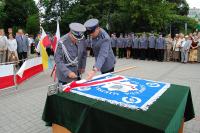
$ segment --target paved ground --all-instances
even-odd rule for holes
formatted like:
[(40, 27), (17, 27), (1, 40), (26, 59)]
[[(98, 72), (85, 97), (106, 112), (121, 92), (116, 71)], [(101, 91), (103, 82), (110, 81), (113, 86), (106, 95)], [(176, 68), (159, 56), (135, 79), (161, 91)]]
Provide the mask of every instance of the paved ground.
[[(0, 133), (50, 133), (52, 129), (45, 127), (44, 123), (41, 119), (42, 113), (46, 98), (47, 88), (48, 85), (53, 83), (53, 81), (50, 77), (50, 69), (32, 78), (21, 85), (17, 89), (13, 88), (2, 91), (0, 91)], [(191, 87), (192, 94), (195, 111), (197, 117), (193, 120), (186, 123), (184, 129), (184, 133), (200, 133), (200, 71), (200, 64), (185, 64), (170, 62), (162, 62), (144, 61), (128, 59), (118, 59), (116, 67), (116, 70), (125, 67), (134, 65), (138, 67), (133, 70), (120, 73), (122, 75), (133, 76), (148, 79), (163, 81), (171, 83), (189, 86)], [(94, 60), (93, 58), (88, 58), (88, 64), (87, 69), (90, 69), (93, 64)]]

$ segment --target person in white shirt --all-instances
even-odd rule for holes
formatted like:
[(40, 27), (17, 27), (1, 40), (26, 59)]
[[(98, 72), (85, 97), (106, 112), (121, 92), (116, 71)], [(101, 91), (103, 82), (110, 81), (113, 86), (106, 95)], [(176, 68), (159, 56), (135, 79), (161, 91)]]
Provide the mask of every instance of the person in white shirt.
[(184, 34), (180, 33), (179, 36), (177, 33), (174, 41), (173, 50), (173, 60), (176, 61), (180, 61), (180, 49), (183, 41), (185, 41)]
[(6, 56), (7, 47), (8, 43), (7, 38), (4, 33), (4, 29), (0, 29), (0, 63), (5, 63), (6, 61), (6, 57), (7, 55)]
[(12, 34), (9, 34), (8, 38), (9, 36), (8, 43), (8, 50), (9, 50), (8, 54), (8, 58), (9, 62), (16, 61), (18, 61), (17, 47), (17, 43), (15, 38), (14, 38)]
[(185, 37), (185, 41), (182, 42), (181, 47), (181, 62), (183, 63), (187, 63), (188, 61), (188, 55), (190, 47), (192, 43), (191, 36), (190, 38), (187, 34)]

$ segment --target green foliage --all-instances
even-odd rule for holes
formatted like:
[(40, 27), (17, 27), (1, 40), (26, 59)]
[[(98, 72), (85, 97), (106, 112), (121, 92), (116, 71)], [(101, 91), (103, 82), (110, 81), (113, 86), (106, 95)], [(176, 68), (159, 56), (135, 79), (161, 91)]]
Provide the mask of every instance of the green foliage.
[[(3, 2), (3, 6), (0, 4), (0, 22), (2, 25), (2, 27), (6, 29), (10, 27), (18, 28), (22, 28), (25, 29), (27, 25), (27, 22), (30, 17), (35, 14), (37, 16), (39, 15), (39, 11), (34, 1), (35, 0), (2, 0), (0, 1), (1, 4)], [(39, 19), (35, 17), (33, 17), (37, 19), (33, 20), (32, 18), (32, 21), (38, 21), (34, 23), (39, 23)], [(27, 30), (29, 30), (28, 28)]]
[(26, 28), (26, 32), (30, 34), (36, 35), (40, 29), (39, 18), (38, 14), (32, 14), (34, 15), (29, 15), (28, 20), (27, 18)]
[(184, 29), (184, 23), (187, 22), (189, 30), (192, 30), (197, 23), (193, 20), (188, 18), (184, 15), (187, 15), (189, 7), (185, 0), (124, 0), (45, 0), (41, 1), (39, 5), (44, 6), (45, 12), (43, 15), (44, 21), (42, 25), (47, 31), (55, 32), (56, 26), (55, 20), (60, 16), (61, 18), (61, 25), (60, 23), (62, 33), (66, 33), (69, 29), (68, 28), (69, 23), (73, 22), (77, 22), (84, 23), (88, 19), (93, 17), (99, 19), (101, 27), (105, 28), (109, 23), (109, 32), (120, 32), (124, 33), (131, 32), (144, 32), (142, 31), (148, 32), (152, 31), (169, 33), (169, 29), (170, 25), (173, 25), (180, 29), (183, 27)]
[(171, 22), (173, 22), (173, 23), (180, 31), (180, 32), (184, 33), (185, 31), (184, 32), (185, 28), (184, 30), (185, 26), (185, 23), (187, 23), (188, 27), (188, 31), (191, 32), (195, 29), (196, 25), (198, 25), (198, 22), (195, 20), (191, 18), (185, 17), (187, 16), (174, 15), (172, 16), (171, 17)]
[(5, 1), (4, 0), (0, 0), (0, 27), (3, 27), (3, 25), (6, 15), (4, 11), (5, 5)]

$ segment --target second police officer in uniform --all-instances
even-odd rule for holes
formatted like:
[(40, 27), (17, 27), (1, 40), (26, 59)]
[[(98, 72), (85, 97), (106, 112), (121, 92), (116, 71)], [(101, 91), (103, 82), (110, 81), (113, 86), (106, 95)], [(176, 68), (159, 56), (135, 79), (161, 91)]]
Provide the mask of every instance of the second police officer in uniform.
[(85, 33), (86, 29), (82, 24), (78, 23), (72, 23), (69, 25), (70, 31), (70, 32), (63, 36), (59, 41), (57, 49), (55, 55), (55, 62), (57, 67), (56, 72), (59, 82), (59, 83), (64, 84), (68, 83), (74, 80), (77, 80), (79, 72), (80, 74), (84, 72), (86, 64), (86, 55), (87, 57), (86, 46), (84, 36), (84, 31)]
[(86, 28), (88, 33), (92, 38), (91, 42), (93, 51), (94, 52), (95, 62), (94, 67), (93, 65), (93, 70), (89, 71), (86, 79), (89, 80), (91, 80), (96, 73), (96, 72), (100, 71), (102, 74), (115, 71), (114, 70), (115, 62), (116, 62), (111, 45), (111, 40), (107, 32), (103, 29), (99, 27), (99, 21), (96, 19), (90, 19), (86, 21), (84, 25)]

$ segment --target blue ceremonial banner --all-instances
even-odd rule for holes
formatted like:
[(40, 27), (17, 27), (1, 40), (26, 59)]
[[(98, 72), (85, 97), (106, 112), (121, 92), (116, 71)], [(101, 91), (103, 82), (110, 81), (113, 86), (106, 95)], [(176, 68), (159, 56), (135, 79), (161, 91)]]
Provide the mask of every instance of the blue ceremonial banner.
[(110, 74), (107, 74), (97, 77), (91, 81), (87, 82), (77, 81), (78, 87), (73, 88), (70, 92), (74, 93), (94, 99), (103, 101), (123, 107), (125, 107), (131, 109), (140, 109), (146, 111), (149, 107), (154, 102), (170, 87), (170, 84), (168, 83), (161, 82), (148, 80), (132, 77), (128, 77), (117, 75)]

